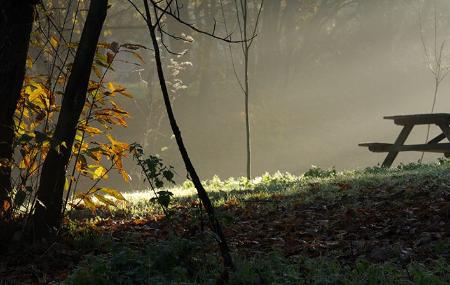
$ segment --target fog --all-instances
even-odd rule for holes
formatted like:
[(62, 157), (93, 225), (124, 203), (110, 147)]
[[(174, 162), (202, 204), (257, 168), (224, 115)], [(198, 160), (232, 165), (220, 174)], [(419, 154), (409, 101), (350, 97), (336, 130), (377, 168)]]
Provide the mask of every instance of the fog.
[[(250, 54), (250, 109), (252, 144), (252, 175), (257, 176), (266, 172), (287, 171), (298, 175), (314, 165), (325, 168), (334, 167), (340, 170), (374, 166), (383, 161), (385, 154), (376, 154), (357, 146), (362, 142), (393, 142), (401, 129), (382, 117), (389, 115), (427, 113), (431, 110), (434, 88), (434, 78), (428, 66), (433, 57), (435, 38), (438, 50), (442, 42), (450, 38), (450, 1), (385, 0), (325, 1), (266, 0), (256, 38)], [(180, 56), (164, 52), (165, 68), (171, 85), (175, 113), (192, 160), (202, 178), (206, 179), (218, 174), (222, 178), (245, 175), (245, 145), (244, 98), (234, 74), (228, 44), (196, 33), (167, 19), (164, 27), (173, 34), (187, 34), (195, 40), (191, 43), (164, 38), (170, 50), (184, 53)], [(141, 53), (146, 63), (141, 66), (119, 64), (111, 78), (126, 86), (134, 95), (134, 100), (122, 102), (131, 113), (128, 128), (114, 131), (120, 140), (141, 142), (148, 153), (158, 153), (166, 163), (174, 165), (178, 181), (184, 181), (186, 174), (176, 144), (172, 138), (162, 103), (151, 52)], [(110, 13), (121, 14), (119, 22), (115, 16), (107, 22), (104, 37), (106, 41), (133, 42), (150, 46), (148, 33), (133, 10), (120, 0), (112, 5)], [(183, 17), (200, 28), (211, 31), (215, 19), (217, 23), (216, 34), (226, 34), (219, 1), (188, 2)], [(440, 84), (435, 112), (450, 112), (450, 77)], [(235, 14), (229, 2), (224, 0), (225, 20), (230, 31), (237, 38)], [(239, 44), (233, 44), (231, 48), (238, 76), (242, 76), (242, 58)], [(394, 164), (414, 162), (420, 158), (420, 152), (400, 153)], [(426, 127), (414, 129), (408, 142), (424, 143)], [(444, 47), (443, 67), (449, 63), (450, 45)], [(425, 161), (434, 161), (440, 156), (425, 154)], [(133, 175), (139, 171), (132, 162), (127, 161)], [(137, 177), (129, 188), (141, 188)], [(254, 20), (256, 5), (251, 11)], [(424, 46), (431, 55), (427, 58)], [(130, 60), (127, 54), (121, 59)]]

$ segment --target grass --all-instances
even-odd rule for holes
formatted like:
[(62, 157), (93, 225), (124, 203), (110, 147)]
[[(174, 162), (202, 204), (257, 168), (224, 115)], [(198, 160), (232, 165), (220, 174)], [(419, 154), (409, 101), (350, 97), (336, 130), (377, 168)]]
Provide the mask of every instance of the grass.
[[(232, 200), (239, 202), (269, 200), (273, 198), (287, 202), (294, 200), (304, 203), (309, 203), (318, 199), (327, 200), (335, 200), (345, 196), (357, 198), (365, 194), (360, 190), (373, 189), (381, 189), (380, 196), (386, 188), (399, 190), (412, 185), (428, 187), (435, 186), (440, 186), (450, 181), (450, 163), (441, 160), (438, 164), (414, 164), (401, 165), (396, 168), (387, 169), (379, 167), (372, 167), (361, 170), (346, 171), (338, 172), (334, 169), (325, 170), (315, 167), (300, 176), (296, 176), (292, 174), (278, 172), (272, 175), (268, 173), (249, 181), (244, 177), (222, 180), (216, 176), (209, 180), (202, 182), (216, 207), (220, 207)], [(159, 206), (149, 202), (154, 195), (152, 191), (142, 191), (123, 194), (130, 203), (124, 208), (111, 208), (111, 210), (120, 212), (124, 210), (133, 215), (145, 215), (159, 210)], [(166, 189), (174, 194), (175, 199), (172, 204), (173, 207), (195, 199), (196, 191), (191, 182), (187, 181), (181, 185)]]
[[(444, 159), (435, 164), (410, 164), (391, 169), (375, 167), (359, 170), (338, 172), (334, 169), (313, 168), (299, 176), (286, 173), (265, 174), (250, 181), (244, 178), (231, 178), (224, 181), (216, 177), (204, 182), (222, 223), (237, 266), (227, 279), (229, 284), (450, 284), (450, 222), (450, 163)], [(115, 207), (100, 207), (94, 214), (85, 209), (73, 211), (67, 221), (60, 246), (46, 251), (45, 256), (61, 258), (61, 252), (74, 251), (71, 263), (61, 267), (57, 274), (43, 268), (38, 275), (57, 284), (62, 281), (66, 284), (218, 284), (224, 279), (214, 237), (207, 229), (206, 218), (195, 196), (195, 190), (189, 181), (166, 190), (175, 194), (170, 204), (170, 217), (165, 217), (158, 205), (150, 201), (153, 196), (151, 191), (124, 194), (129, 203)]]

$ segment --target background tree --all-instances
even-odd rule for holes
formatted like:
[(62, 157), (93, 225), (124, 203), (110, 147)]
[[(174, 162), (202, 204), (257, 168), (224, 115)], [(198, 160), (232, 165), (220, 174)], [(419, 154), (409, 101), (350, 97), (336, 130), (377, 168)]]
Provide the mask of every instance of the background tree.
[[(231, 45), (229, 47), (232, 64), (235, 75), (244, 96), (245, 129), (246, 137), (246, 176), (249, 181), (251, 178), (251, 132), (249, 106), (250, 89), (249, 80), (250, 54), (250, 50), (256, 37), (260, 17), (264, 1), (262, 0), (259, 5), (256, 16), (253, 17), (254, 24), (252, 28), (249, 22), (253, 19), (249, 13), (249, 5), (247, 0), (234, 0), (234, 6), (236, 17), (238, 30), (242, 41), (241, 44), (241, 48), (243, 60), (243, 81), (241, 81), (237, 72), (233, 57), (233, 53)], [(226, 19), (222, 1), (221, 0), (222, 15), (224, 19), (226, 23)]]
[[(446, 40), (439, 41), (438, 28), (438, 23), (436, 7), (436, 3), (434, 0), (433, 4), (434, 12), (433, 33), (432, 44), (431, 48), (428, 48), (424, 36), (422, 21), (422, 16), (420, 13), (420, 28), (421, 42), (423, 46), (424, 53), (426, 60), (428, 69), (429, 69), (433, 77), (434, 84), (433, 89), (433, 98), (430, 113), (435, 113), (436, 104), (440, 86), (443, 81), (447, 76), (450, 70), (449, 67), (445, 61)], [(427, 143), (429, 139), (430, 133), (430, 125), (428, 125), (426, 134), (425, 143)], [(425, 152), (422, 152), (419, 162), (422, 163), (425, 153)]]

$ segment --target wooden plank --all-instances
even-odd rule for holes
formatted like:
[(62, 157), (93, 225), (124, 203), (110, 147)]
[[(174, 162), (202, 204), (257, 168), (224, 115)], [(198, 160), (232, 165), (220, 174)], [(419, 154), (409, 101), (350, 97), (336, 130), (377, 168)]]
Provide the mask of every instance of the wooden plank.
[[(410, 125), (405, 125), (396, 140), (394, 144), (393, 148), (396, 148), (402, 145), (403, 145), (410, 133), (413, 128), (414, 124), (408, 124)], [(399, 152), (398, 150), (394, 150), (389, 152), (387, 156), (383, 162), (382, 167), (390, 168), (388, 167), (390, 167), (397, 156)]]
[(368, 147), (370, 151), (375, 152), (396, 152), (415, 151), (419, 151), (439, 153), (450, 153), (450, 143), (428, 144), (405, 145), (395, 146), (394, 144), (378, 143), (365, 143), (359, 145), (361, 146)]
[[(361, 143), (357, 145), (363, 147), (368, 147), (369, 151), (376, 152), (388, 152), (392, 150), (391, 148), (393, 145), (394, 144), (386, 143)], [(428, 142), (427, 144), (436, 144), (446, 138), (446, 134), (442, 133), (441, 134), (437, 136)]]
[(368, 147), (369, 151), (374, 152), (388, 152), (390, 151), (393, 144), (385, 143), (362, 143), (358, 145), (364, 147)]
[(400, 146), (396, 148), (397, 150), (402, 152), (405, 151), (422, 151), (426, 152), (443, 153), (450, 152), (450, 143), (441, 143), (437, 144), (424, 144), (410, 145), (406, 145)]
[(385, 116), (384, 119), (387, 119), (394, 120), (394, 123), (398, 125), (403, 125), (403, 126), (411, 124), (415, 125), (432, 124), (447, 124), (447, 126), (450, 122), (450, 114), (446, 113), (437, 113), (433, 114), (421, 114), (405, 115), (389, 116)]

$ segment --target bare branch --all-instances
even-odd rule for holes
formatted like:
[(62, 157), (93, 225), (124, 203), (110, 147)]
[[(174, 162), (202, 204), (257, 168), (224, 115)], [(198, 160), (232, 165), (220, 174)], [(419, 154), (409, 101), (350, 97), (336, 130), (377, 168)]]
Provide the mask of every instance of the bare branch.
[(145, 15), (143, 13), (132, 0), (128, 0), (128, 1), (141, 16), (145, 21), (147, 24), (147, 19)]
[[(235, 65), (234, 58), (231, 45), (230, 42), (228, 45), (232, 67), (234, 74), (235, 77), (243, 94), (245, 94), (245, 90), (240, 78), (237, 73), (236, 67)], [(228, 31), (225, 14), (222, 0), (220, 0), (221, 10), (222, 15), (224, 23), (225, 31), (227, 34), (228, 32)]]
[(263, 6), (264, 2), (264, 0), (261, 0), (260, 6), (258, 11), (254, 27), (252, 34), (252, 39), (250, 40), (248, 45), (249, 47), (250, 48), (253, 43), (254, 39), (257, 35), (257, 27), (259, 26), (259, 22)]
[[(206, 35), (219, 40), (229, 43), (240, 43), (243, 41), (241, 40), (232, 40), (231, 36), (233, 34), (229, 34), (225, 36), (218, 36), (214, 33), (215, 31), (215, 26), (212, 32), (205, 31), (198, 28), (193, 24), (187, 22), (172, 12), (168, 11), (167, 10), (162, 8), (157, 5), (153, 5), (156, 9), (171, 17), (181, 24), (182, 24), (195, 31), (201, 34)], [(155, 3), (153, 2), (155, 1), (151, 0), (152, 4)]]
[(160, 26), (159, 31), (162, 33), (176, 40), (179, 40), (191, 43), (193, 42), (193, 40), (188, 38), (184, 37), (177, 36), (166, 31), (161, 27)]

